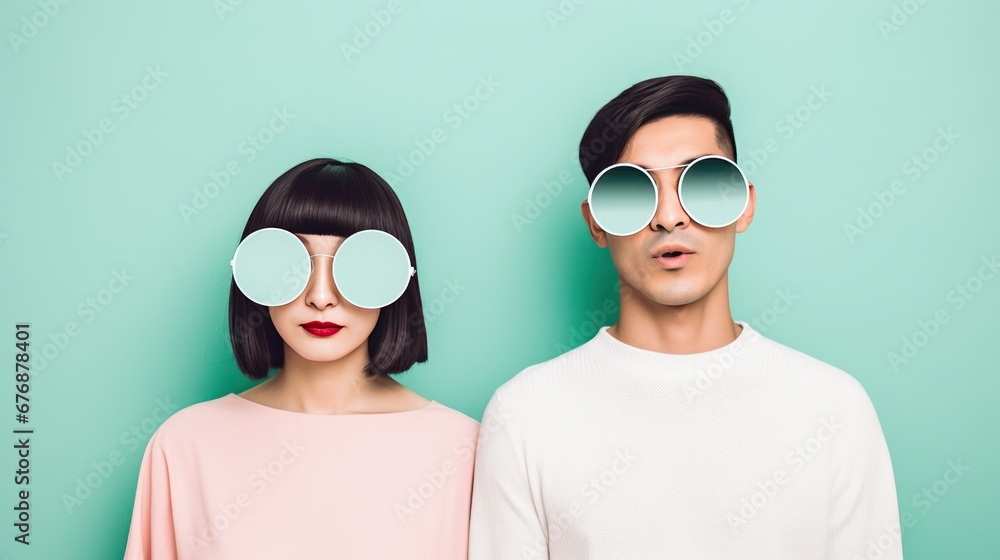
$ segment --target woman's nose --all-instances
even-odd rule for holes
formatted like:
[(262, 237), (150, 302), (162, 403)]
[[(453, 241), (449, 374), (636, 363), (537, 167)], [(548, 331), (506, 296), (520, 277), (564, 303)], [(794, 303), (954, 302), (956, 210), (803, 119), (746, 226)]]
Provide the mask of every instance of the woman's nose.
[(325, 255), (312, 256), (312, 270), (305, 294), (305, 303), (318, 309), (324, 309), (329, 306), (339, 305), (340, 295), (336, 287), (333, 275), (333, 258)]

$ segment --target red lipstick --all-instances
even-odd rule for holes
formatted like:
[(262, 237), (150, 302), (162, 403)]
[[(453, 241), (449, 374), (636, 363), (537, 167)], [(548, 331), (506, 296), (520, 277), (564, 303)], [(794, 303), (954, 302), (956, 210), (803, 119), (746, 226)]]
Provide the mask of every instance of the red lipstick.
[(333, 335), (340, 331), (343, 327), (339, 324), (328, 322), (313, 321), (301, 324), (301, 326), (309, 333), (318, 337), (328, 337)]

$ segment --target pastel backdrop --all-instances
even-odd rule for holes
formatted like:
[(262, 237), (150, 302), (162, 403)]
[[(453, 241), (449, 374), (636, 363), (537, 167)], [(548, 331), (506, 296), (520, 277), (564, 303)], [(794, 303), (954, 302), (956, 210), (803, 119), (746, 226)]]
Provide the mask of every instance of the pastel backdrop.
[[(631, 83), (653, 76), (682, 73), (714, 78), (730, 96), (741, 164), (758, 190), (757, 212), (750, 230), (739, 235), (730, 273), (732, 312), (767, 336), (841, 368), (860, 380), (875, 404), (893, 458), (907, 559), (983, 558), (993, 551), (1000, 457), (996, 443), (1000, 290), (996, 213), (1000, 198), (993, 174), (997, 141), (996, 4), (983, 2), (895, 1), (829, 3), (729, 1), (353, 2), (68, 2), (41, 0), (4, 3), (0, 10), (3, 112), (0, 223), (2, 353), (9, 375), (0, 386), (4, 438), (0, 448), (0, 558), (104, 560), (122, 555), (140, 460), (151, 431), (174, 409), (250, 387), (235, 366), (227, 335), (228, 263), (253, 204), (275, 176), (302, 160), (327, 155), (365, 163), (391, 181), (413, 226), (431, 358), (400, 378), (416, 391), (478, 419), (494, 389), (522, 369), (576, 346), (617, 318), (616, 280), (608, 254), (590, 241), (578, 209), (588, 190), (575, 156), (582, 131), (598, 108)], [(30, 435), (30, 547), (16, 543), (16, 430), (27, 427)], [(15, 323), (31, 323), (30, 417), (24, 425), (15, 419)]]

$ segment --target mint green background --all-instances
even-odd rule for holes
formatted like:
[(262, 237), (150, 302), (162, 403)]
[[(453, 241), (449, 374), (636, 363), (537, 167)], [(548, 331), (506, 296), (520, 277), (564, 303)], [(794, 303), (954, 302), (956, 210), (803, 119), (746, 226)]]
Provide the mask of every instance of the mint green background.
[[(893, 459), (901, 513), (911, 512), (917, 524), (903, 531), (907, 559), (980, 558), (993, 551), (1000, 457), (996, 443), (1000, 280), (992, 280), (960, 311), (947, 299), (950, 290), (976, 273), (980, 259), (998, 252), (995, 154), (997, 142), (996, 4), (983, 2), (713, 3), (564, 1), (565, 21), (549, 24), (559, 2), (402, 2), (402, 10), (348, 63), (340, 48), (387, 3), (245, 2), (220, 18), (210, 2), (70, 2), (15, 53), (9, 38), (41, 7), (35, 2), (8, 2), (0, 6), (3, 111), (0, 222), (2, 357), (13, 362), (13, 322), (31, 321), (36, 353), (72, 319), (82, 330), (33, 380), (33, 520), (30, 550), (12, 546), (13, 437), (0, 441), (0, 559), (108, 559), (123, 553), (142, 450), (123, 447), (120, 435), (150, 416), (159, 397), (184, 406), (250, 387), (234, 365), (225, 332), (230, 257), (253, 203), (276, 175), (308, 157), (335, 156), (363, 162), (388, 178), (417, 141), (441, 127), (446, 137), (406, 181), (392, 180), (412, 224), (425, 305), (436, 311), (429, 329), (431, 360), (401, 378), (413, 389), (478, 419), (494, 389), (527, 365), (551, 358), (615, 319), (597, 314), (606, 302), (616, 303), (615, 276), (608, 254), (591, 243), (578, 211), (587, 188), (574, 155), (583, 129), (599, 106), (636, 80), (664, 74), (691, 73), (719, 80), (730, 96), (741, 163), (758, 189), (756, 221), (739, 238), (730, 276), (733, 317), (749, 321), (767, 336), (837, 366), (859, 378), (875, 404)], [(76, 169), (58, 181), (51, 165), (106, 116), (116, 127)], [(243, 169), (202, 212), (186, 223), (177, 209), (233, 158)], [(942, 308), (951, 319), (910, 362), (894, 371), (886, 356)], [(60, 499), (115, 449), (126, 459), (72, 515)], [(284, 106), (295, 118), (249, 163), (237, 146)], [(905, 192), (852, 243), (843, 229), (897, 179)], [(89, 323), (76, 310), (124, 267), (136, 279)], [(148, 64), (169, 74), (126, 119), (111, 109), (115, 98), (140, 84)], [(926, 512), (912, 498), (942, 477), (952, 459), (973, 469)], [(940, 126), (959, 137), (917, 181), (905, 172), (906, 162), (932, 145)], [(444, 113), (490, 75), (499, 85), (456, 130)], [(807, 102), (814, 85), (834, 93), (789, 139), (779, 119)], [(511, 219), (562, 173), (568, 185), (519, 232)], [(13, 428), (12, 379), (0, 384), (2, 432)], [(878, 23), (893, 16), (893, 7), (920, 8), (885, 38)], [(705, 48), (686, 65), (674, 61), (702, 31)], [(463, 286), (453, 303), (432, 305), (448, 280)], [(784, 313), (775, 313), (776, 289), (799, 297)], [(779, 148), (754, 171), (751, 149)], [(718, 38), (704, 30), (729, 9)]]

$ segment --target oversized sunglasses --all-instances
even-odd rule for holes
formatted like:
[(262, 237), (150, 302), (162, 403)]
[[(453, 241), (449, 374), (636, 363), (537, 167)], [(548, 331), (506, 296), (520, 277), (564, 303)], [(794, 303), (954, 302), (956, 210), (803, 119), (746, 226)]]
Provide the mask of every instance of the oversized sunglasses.
[(331, 257), (331, 264), (334, 281), (340, 294), (353, 305), (368, 309), (385, 307), (397, 300), (407, 288), (410, 279), (416, 272), (402, 243), (389, 233), (374, 229), (362, 230), (347, 237), (336, 250), (336, 255), (310, 254), (300, 239), (289, 231), (278, 228), (264, 228), (253, 232), (240, 242), (230, 263), (236, 285), (248, 299), (263, 306), (282, 306), (294, 300), (305, 290), (312, 270), (312, 258), (319, 256)]
[(648, 225), (655, 214), (658, 204), (658, 191), (655, 180), (649, 172), (666, 169), (684, 168), (678, 183), (678, 197), (683, 208), (690, 218), (705, 227), (718, 228), (732, 224), (742, 215), (749, 202), (749, 183), (741, 168), (733, 161), (719, 155), (704, 155), (686, 164), (648, 169), (629, 163), (616, 163), (602, 170), (591, 184), (588, 199), (591, 213), (598, 225), (609, 234), (620, 236), (632, 235)]

